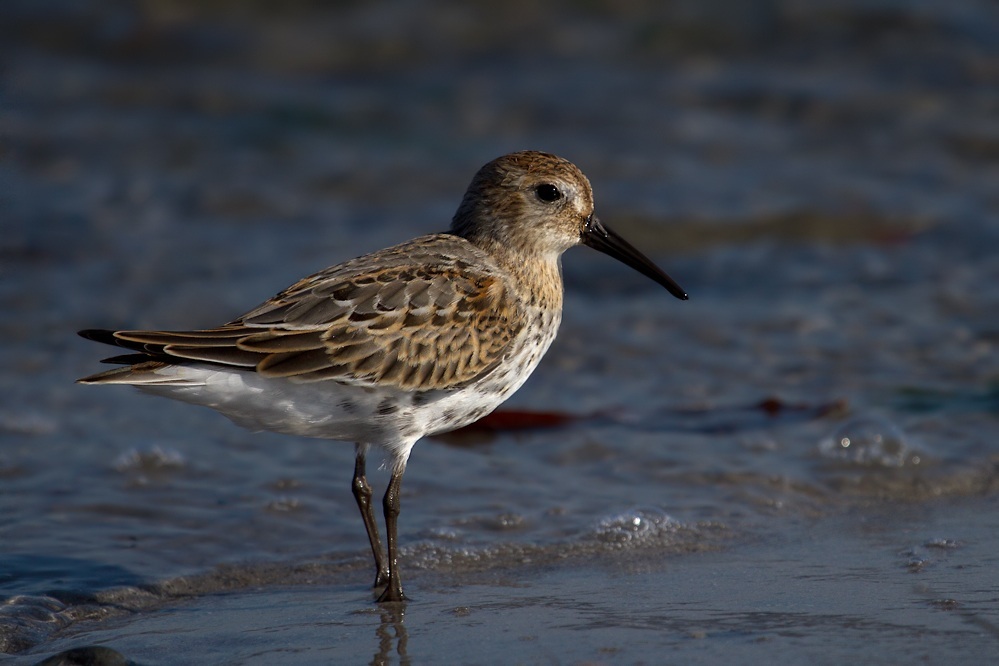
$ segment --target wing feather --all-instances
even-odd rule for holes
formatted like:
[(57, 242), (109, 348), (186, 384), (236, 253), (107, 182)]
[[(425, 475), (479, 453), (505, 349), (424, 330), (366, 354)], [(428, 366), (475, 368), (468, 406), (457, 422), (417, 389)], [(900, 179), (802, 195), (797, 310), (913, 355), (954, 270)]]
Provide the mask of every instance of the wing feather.
[(193, 331), (87, 331), (85, 337), (122, 346), (160, 361), (201, 361), (257, 370), (261, 375), (307, 382), (330, 380), (414, 390), (443, 389), (461, 386), (489, 372), (503, 357), (524, 320), (519, 299), (506, 287), (502, 274), (487, 257), (464, 240), (447, 234), (425, 237), (333, 267), (302, 280), (236, 320), (216, 329)]

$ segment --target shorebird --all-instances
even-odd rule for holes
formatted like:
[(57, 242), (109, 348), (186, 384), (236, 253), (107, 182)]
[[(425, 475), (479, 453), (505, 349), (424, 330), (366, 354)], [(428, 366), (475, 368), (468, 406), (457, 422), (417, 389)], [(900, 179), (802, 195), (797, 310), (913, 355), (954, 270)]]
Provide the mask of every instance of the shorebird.
[[(80, 330), (84, 338), (125, 348), (131, 352), (104, 361), (124, 366), (77, 380), (85, 384), (127, 384), (158, 395), (213, 408), (243, 427), (356, 443), (352, 489), (365, 526), (376, 569), (375, 589), (383, 587), (378, 602), (404, 602), (398, 559), (397, 523), (402, 479), (414, 444), (422, 437), (457, 429), (484, 417), (514, 393), (532, 373), (554, 339), (561, 320), (563, 293), (560, 256), (569, 248), (582, 243), (620, 260), (658, 283), (679, 299), (688, 297), (674, 280), (594, 215), (591, 185), (584, 174), (568, 160), (542, 152), (524, 151), (501, 156), (482, 167), (473, 178), (447, 232), (427, 235), (336, 265), (305, 278), (240, 317), (218, 327), (194, 331)], [(366, 476), (366, 457), (372, 444), (383, 448), (390, 458), (391, 476), (382, 501), (388, 547), (383, 551)]]

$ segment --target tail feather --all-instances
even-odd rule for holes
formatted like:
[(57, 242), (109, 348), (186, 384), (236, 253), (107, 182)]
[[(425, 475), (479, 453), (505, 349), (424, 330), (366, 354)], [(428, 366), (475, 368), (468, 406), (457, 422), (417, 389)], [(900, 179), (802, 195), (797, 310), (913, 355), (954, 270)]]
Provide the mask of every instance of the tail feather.
[[(158, 331), (87, 329), (77, 332), (85, 339), (111, 345), (131, 352), (104, 359), (104, 363), (129, 366), (104, 372), (83, 378), (78, 382), (88, 384), (109, 383), (150, 385), (155, 384), (192, 385), (189, 379), (180, 379), (182, 373), (166, 372), (163, 368), (209, 364), (225, 368), (251, 371), (264, 359), (270, 356), (294, 354), (293, 349), (305, 348), (311, 350), (322, 347), (324, 343), (318, 334), (294, 332), (262, 334), (241, 325), (228, 325), (215, 329), (188, 331)], [(252, 336), (254, 344), (264, 345), (264, 349), (244, 348), (240, 345), (241, 339)], [(290, 339), (283, 342), (275, 341), (282, 337)]]
[(159, 371), (170, 368), (171, 364), (158, 361), (145, 361), (139, 363), (94, 374), (77, 380), (81, 384), (122, 384), (140, 386), (149, 386), (154, 385), (191, 386), (204, 385), (204, 381), (177, 374), (163, 374)]
[(171, 363), (170, 357), (162, 352), (162, 348), (135, 341), (124, 340), (117, 336), (115, 331), (104, 329), (86, 329), (78, 332), (80, 336), (86, 339), (123, 348), (135, 352), (109, 357), (101, 361), (105, 363), (125, 366), (87, 376), (76, 381), (81, 384), (122, 384), (140, 386), (189, 386), (202, 385), (202, 381), (174, 373), (164, 373), (163, 370), (177, 365), (175, 358)]

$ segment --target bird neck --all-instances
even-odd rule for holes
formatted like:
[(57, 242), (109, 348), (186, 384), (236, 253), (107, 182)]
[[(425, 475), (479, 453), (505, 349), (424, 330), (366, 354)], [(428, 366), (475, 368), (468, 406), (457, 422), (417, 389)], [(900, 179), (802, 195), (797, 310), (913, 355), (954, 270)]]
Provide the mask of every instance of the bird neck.
[(533, 306), (548, 309), (558, 309), (562, 308), (563, 290), (560, 253), (551, 252), (547, 253), (527, 251), (523, 248), (512, 248), (496, 242), (488, 248), (484, 248), (499, 266), (505, 270), (513, 279), (512, 283), (523, 301)]

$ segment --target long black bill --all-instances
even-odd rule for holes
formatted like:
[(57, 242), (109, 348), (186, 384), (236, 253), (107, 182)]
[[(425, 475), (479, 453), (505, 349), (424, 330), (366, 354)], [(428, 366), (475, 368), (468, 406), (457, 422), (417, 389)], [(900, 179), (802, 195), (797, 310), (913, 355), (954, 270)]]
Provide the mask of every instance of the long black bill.
[(585, 245), (604, 253), (622, 262), (650, 278), (666, 288), (672, 295), (682, 300), (687, 300), (687, 293), (668, 275), (622, 237), (612, 230), (602, 224), (595, 216), (591, 216), (580, 239)]

